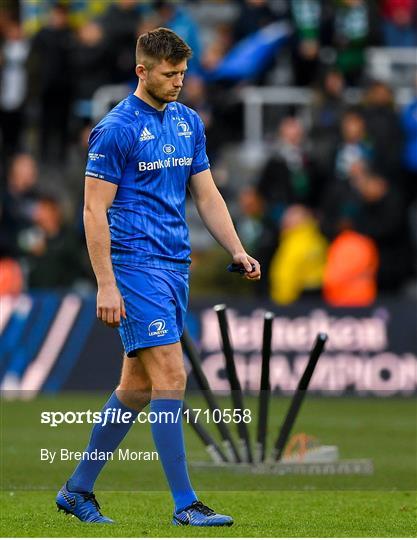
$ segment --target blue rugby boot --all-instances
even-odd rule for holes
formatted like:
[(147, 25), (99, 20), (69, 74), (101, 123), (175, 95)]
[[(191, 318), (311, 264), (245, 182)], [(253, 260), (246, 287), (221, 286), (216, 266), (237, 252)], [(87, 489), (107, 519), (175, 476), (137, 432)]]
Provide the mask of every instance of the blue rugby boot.
[(114, 523), (114, 521), (109, 518), (102, 515), (100, 511), (100, 507), (93, 492), (72, 492), (67, 489), (67, 484), (65, 484), (58, 493), (56, 499), (56, 503), (59, 511), (64, 511), (65, 514), (72, 514), (80, 520), (84, 522), (103, 523)]
[(172, 521), (172, 524), (178, 526), (197, 526), (201, 527), (214, 526), (230, 526), (234, 523), (232, 517), (224, 515), (218, 514), (214, 511), (199, 501), (195, 501), (193, 504), (180, 511), (174, 513)]

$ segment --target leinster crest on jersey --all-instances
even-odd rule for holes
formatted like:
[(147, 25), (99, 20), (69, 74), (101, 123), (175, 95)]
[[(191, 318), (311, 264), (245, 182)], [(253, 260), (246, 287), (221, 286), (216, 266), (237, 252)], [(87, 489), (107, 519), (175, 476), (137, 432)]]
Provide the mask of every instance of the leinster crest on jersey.
[(178, 136), (192, 137), (191, 136), (193, 132), (190, 129), (189, 124), (184, 120), (182, 120), (177, 123), (177, 132)]

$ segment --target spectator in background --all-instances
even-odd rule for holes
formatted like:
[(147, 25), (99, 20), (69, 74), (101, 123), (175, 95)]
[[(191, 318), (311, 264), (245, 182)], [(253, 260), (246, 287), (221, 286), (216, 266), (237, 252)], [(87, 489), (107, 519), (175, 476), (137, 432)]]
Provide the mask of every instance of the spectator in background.
[(371, 305), (375, 301), (377, 294), (377, 273), (379, 261), (378, 250), (373, 240), (348, 228), (339, 234), (329, 246), (323, 281), (323, 297), (330, 305), (337, 306), (362, 307)]
[[(216, 157), (218, 151), (226, 144), (237, 141), (241, 142), (242, 132), (242, 106), (240, 101), (235, 99), (235, 95), (230, 89), (230, 82), (224, 81), (219, 81), (215, 82), (209, 82), (206, 87), (206, 91), (213, 117), (217, 120), (210, 125), (210, 135), (207, 139), (208, 151), (212, 154), (208, 157)], [(202, 68), (208, 72), (214, 70), (221, 62), (233, 44), (233, 37), (231, 24), (226, 23), (215, 24), (213, 31), (213, 37), (204, 50), (201, 61)]]
[(29, 154), (18, 154), (11, 161), (7, 177), (7, 186), (2, 201), (0, 212), (0, 256), (7, 256), (16, 258), (26, 253), (29, 244), (33, 235), (34, 221), (34, 209), (38, 196), (37, 186), (38, 176), (38, 169), (35, 161)]
[[(203, 78), (196, 74), (188, 74), (184, 80), (184, 87), (181, 96), (181, 101), (185, 104), (198, 112), (204, 122), (207, 139), (206, 144), (207, 153), (213, 166), (223, 146), (233, 138), (232, 130), (239, 131), (239, 124), (235, 120), (233, 115), (237, 115), (240, 110), (235, 113), (230, 102), (230, 93), (219, 87), (208, 87)], [(222, 193), (224, 197), (226, 193)], [(215, 122), (212, 120), (216, 118)]]
[(0, 297), (7, 295), (19, 295), (23, 291), (24, 283), (24, 277), (19, 262), (9, 257), (0, 257)]
[(370, 237), (375, 241), (379, 251), (380, 263), (378, 274), (378, 286), (381, 291), (398, 291), (405, 281), (411, 277), (412, 271), (411, 249), (406, 217), (406, 204), (401, 192), (384, 178), (372, 171), (367, 174), (360, 174), (352, 176), (352, 184), (358, 195), (361, 204), (359, 212), (355, 220), (355, 227), (358, 232)]
[(193, 51), (193, 56), (188, 62), (188, 69), (189, 73), (199, 73), (201, 70), (201, 63), (202, 47), (200, 37), (200, 29), (188, 11), (186, 5), (181, 5), (165, 0), (157, 0), (154, 7), (156, 11), (157, 23), (155, 26), (160, 26), (168, 28), (176, 33), (190, 46)]
[(102, 27), (96, 22), (90, 21), (81, 26), (78, 32), (77, 39), (72, 55), (72, 61), (74, 77), (74, 98), (75, 114), (82, 120), (84, 124), (90, 122), (92, 118), (92, 97), (95, 91), (101, 86), (108, 83), (110, 74), (108, 62), (109, 54), (109, 48), (104, 39)]
[(305, 134), (303, 126), (299, 119), (292, 117), (286, 117), (279, 125), (277, 141), (272, 155), (266, 163), (260, 175), (257, 190), (263, 200), (266, 207), (266, 212), (273, 217), (274, 221), (278, 224), (287, 206), (294, 204), (304, 204), (311, 207), (314, 179), (312, 163), (310, 158), (305, 149)]
[(188, 106), (196, 110), (203, 121), (206, 129), (210, 128), (212, 121), (211, 107), (210, 106), (207, 97), (207, 89), (203, 78), (196, 75), (187, 75), (184, 81), (184, 87), (182, 91), (181, 101)]
[(293, 51), (293, 59), (294, 75), (296, 84), (300, 86), (309, 85), (316, 80), (319, 64), (319, 54), (321, 35), (321, 21), (323, 8), (322, 3), (318, 0), (291, 0), (291, 11), (293, 22), (295, 29), (295, 39)]
[(358, 162), (352, 166), (348, 182), (337, 183), (330, 187), (323, 202), (321, 226), (323, 231), (330, 240), (334, 239), (339, 233), (347, 229), (353, 230), (370, 238), (376, 243), (378, 249), (380, 262), (378, 274), (378, 286), (380, 291), (397, 291), (410, 278), (412, 271), (411, 249), (405, 209), (405, 202), (401, 192), (384, 178), (369, 170), (364, 163)]
[(346, 104), (343, 96), (344, 84), (344, 79), (342, 74), (336, 69), (331, 69), (325, 73), (321, 86), (315, 97), (311, 106), (312, 112), (312, 124), (310, 134), (309, 132), (318, 175), (321, 179), (320, 186), (333, 176), (333, 167), (338, 141), (340, 129), (340, 121), (346, 108)]
[(29, 52), (29, 43), (24, 37), (21, 25), (18, 21), (10, 18), (5, 20), (3, 35), (4, 39), (0, 47), (0, 122), (3, 169), (7, 169), (7, 160), (20, 149), (21, 135), (24, 122), (24, 108), (27, 91), (27, 82), (26, 63)]
[(37, 241), (31, 247), (29, 258), (29, 269), (28, 284), (30, 288), (57, 288), (74, 286), (76, 282), (87, 277), (86, 264), (87, 263), (85, 250), (72, 228), (64, 224), (62, 209), (57, 199), (48, 195), (41, 195), (34, 208), (34, 222), (38, 229)]
[(383, 27), (384, 44), (389, 47), (417, 47), (417, 4), (416, 0), (383, 0), (382, 5)]
[(364, 0), (341, 0), (336, 3), (334, 30), (334, 44), (337, 50), (337, 66), (342, 72), (350, 85), (356, 85), (360, 82), (365, 61), (365, 48), (369, 41), (370, 29), (370, 5)]
[(143, 33), (149, 32), (157, 27), (157, 19), (153, 11), (146, 10), (148, 11), (141, 11), (141, 17), (138, 25), (136, 35), (140, 35)]
[(403, 151), (403, 163), (406, 175), (406, 193), (410, 201), (415, 200), (417, 196), (417, 76), (416, 79), (416, 95), (409, 105), (404, 108), (401, 118), (402, 122), (402, 126), (405, 136), (405, 143)]
[(375, 81), (369, 85), (366, 91), (363, 109), (363, 114), (366, 125), (366, 130), (372, 143), (374, 152), (374, 162), (378, 164), (378, 168), (386, 176), (399, 184), (401, 181), (401, 155), (403, 144), (403, 135), (399, 117), (394, 105), (394, 97), (391, 88), (386, 84), (379, 81)]
[(71, 69), (71, 52), (73, 44), (73, 36), (68, 24), (68, 8), (63, 4), (55, 4), (50, 10), (48, 24), (37, 33), (33, 39), (30, 56), (31, 70), (31, 89), (37, 89), (40, 109), (40, 143), (41, 159), (47, 161), (58, 161), (61, 167), (66, 158), (68, 141), (69, 118), (71, 106), (73, 77)]
[(228, 23), (217, 24), (213, 30), (213, 38), (206, 46), (202, 54), (201, 62), (203, 69), (209, 72), (215, 69), (219, 64), (233, 44), (233, 35), (231, 26)]
[(239, 203), (242, 216), (237, 225), (240, 237), (248, 250), (254, 252), (258, 251), (262, 239), (267, 231), (267, 227), (264, 222), (265, 206), (263, 201), (253, 186), (249, 186), (242, 189), (239, 194)]
[(343, 115), (341, 123), (341, 130), (342, 140), (336, 152), (335, 167), (335, 175), (337, 179), (345, 181), (349, 178), (351, 168), (356, 162), (361, 161), (370, 164), (373, 158), (373, 148), (367, 136), (365, 121), (362, 115), (357, 110), (349, 110)]
[(272, 154), (261, 171), (260, 176), (255, 188), (256, 196), (260, 199), (260, 203), (264, 209), (264, 214), (262, 222), (263, 232), (258, 244), (257, 257), (267, 274), (272, 257), (276, 250), (280, 231), (282, 217), (289, 206), (296, 204), (302, 204), (307, 207), (312, 205), (314, 191), (313, 186), (313, 169), (311, 161), (304, 147), (304, 129), (301, 123), (297, 118), (287, 117), (279, 125), (277, 141)]
[(106, 11), (99, 21), (103, 28), (105, 38), (109, 46), (108, 64), (110, 69), (110, 78), (107, 83), (126, 83), (135, 80), (135, 57), (132, 53), (135, 49), (136, 40), (139, 26), (141, 19), (137, 0), (117, 0), (108, 6)]
[[(268, 275), (268, 269), (272, 258), (277, 247), (278, 241), (279, 227), (270, 214), (266, 212), (265, 203), (263, 199), (259, 194), (255, 186), (248, 186), (239, 193), (239, 203), (242, 216), (237, 225), (239, 233), (245, 245), (252, 246), (253, 253), (256, 253), (257, 260), (261, 261), (264, 275)], [(268, 297), (269, 293), (269, 283), (267, 279), (258, 281), (255, 292), (259, 296), (264, 297)]]
[(327, 248), (327, 241), (320, 232), (318, 225), (310, 210), (300, 205), (295, 205), (287, 208), (281, 221), (281, 229), (279, 246), (272, 259), (269, 273), (270, 287), (270, 295), (272, 300), (280, 304), (289, 304), (299, 299), (303, 292), (316, 292), (321, 289)]
[(84, 197), (84, 183), (79, 179), (84, 177), (85, 169), (85, 161), (88, 151), (88, 142), (89, 136), (93, 127), (92, 124), (87, 123), (83, 126), (81, 126), (74, 144), (71, 149), (71, 153), (66, 168), (66, 181), (73, 212), (77, 215), (80, 215), (79, 223), (75, 219), (75, 223), (80, 235), (84, 238), (84, 229), (82, 221), (82, 209)]
[(217, 137), (217, 131), (220, 131), (219, 127), (214, 124), (213, 119), (213, 107), (208, 99), (207, 92), (207, 88), (204, 79), (197, 75), (189, 74), (184, 81), (184, 87), (181, 96), (181, 102), (196, 111), (202, 119), (204, 124), (207, 138), (206, 145), (208, 155), (211, 162), (215, 159), (216, 153), (221, 143), (221, 136)]
[(237, 42), (273, 22), (277, 19), (276, 14), (274, 13), (266, 0), (244, 0), (240, 9), (240, 14), (235, 22), (233, 29), (233, 33), (234, 41)]

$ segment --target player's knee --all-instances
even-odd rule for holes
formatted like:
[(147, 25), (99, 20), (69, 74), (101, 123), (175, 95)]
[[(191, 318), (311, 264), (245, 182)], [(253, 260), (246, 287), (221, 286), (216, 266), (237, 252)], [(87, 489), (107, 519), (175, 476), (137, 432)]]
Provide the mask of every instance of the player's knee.
[(183, 367), (170, 367), (160, 374), (160, 377), (158, 381), (155, 381), (154, 387), (164, 388), (169, 391), (181, 391), (185, 390), (187, 377), (186, 378), (186, 373)]
[(179, 391), (185, 390), (187, 378), (186, 373), (184, 369), (179, 369), (175, 371), (175, 372), (172, 376), (173, 391), (174, 390), (181, 390)]
[(131, 387), (127, 388), (120, 384), (117, 388), (117, 395), (119, 400), (125, 405), (130, 408), (134, 410), (140, 411), (150, 402), (151, 398), (151, 385), (143, 385), (139, 388), (133, 388)]

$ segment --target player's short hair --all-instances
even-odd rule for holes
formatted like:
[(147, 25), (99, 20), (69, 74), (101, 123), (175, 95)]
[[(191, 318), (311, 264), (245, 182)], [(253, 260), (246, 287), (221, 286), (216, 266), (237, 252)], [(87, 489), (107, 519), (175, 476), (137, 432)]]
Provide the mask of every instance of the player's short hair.
[(140, 35), (137, 41), (136, 50), (136, 64), (144, 64), (150, 70), (155, 64), (164, 60), (176, 65), (184, 60), (188, 60), (192, 55), (192, 50), (183, 39), (170, 29), (161, 27)]

